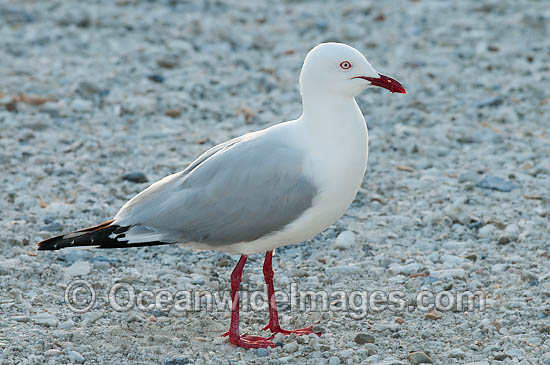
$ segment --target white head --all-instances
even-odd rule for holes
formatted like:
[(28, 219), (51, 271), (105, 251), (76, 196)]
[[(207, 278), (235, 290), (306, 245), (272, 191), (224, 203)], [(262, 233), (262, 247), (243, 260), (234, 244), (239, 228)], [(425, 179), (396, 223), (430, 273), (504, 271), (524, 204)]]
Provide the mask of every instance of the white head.
[(300, 88), (302, 94), (319, 93), (355, 97), (368, 87), (373, 86), (384, 87), (392, 92), (405, 93), (405, 90), (399, 82), (386, 76), (379, 74), (359, 51), (347, 45), (339, 43), (322, 43), (313, 48), (306, 56), (300, 75)]

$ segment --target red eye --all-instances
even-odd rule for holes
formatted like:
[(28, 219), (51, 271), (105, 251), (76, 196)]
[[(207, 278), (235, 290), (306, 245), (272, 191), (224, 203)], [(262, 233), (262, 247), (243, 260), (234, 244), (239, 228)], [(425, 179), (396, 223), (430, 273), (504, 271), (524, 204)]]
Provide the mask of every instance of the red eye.
[(344, 61), (340, 63), (340, 67), (345, 70), (346, 70), (352, 67), (351, 63), (348, 61)]

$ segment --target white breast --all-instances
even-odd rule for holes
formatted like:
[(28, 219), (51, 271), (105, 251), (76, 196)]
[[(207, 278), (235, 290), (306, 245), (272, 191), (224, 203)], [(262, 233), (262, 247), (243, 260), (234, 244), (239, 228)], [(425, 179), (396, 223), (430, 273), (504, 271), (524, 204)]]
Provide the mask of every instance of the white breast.
[(306, 156), (305, 172), (318, 188), (318, 195), (313, 199), (312, 207), (296, 220), (280, 231), (251, 242), (246, 242), (216, 248), (224, 251), (242, 254), (249, 254), (267, 251), (285, 245), (294, 244), (310, 239), (331, 225), (343, 215), (350, 205), (362, 183), (367, 164), (368, 152), (368, 133), (363, 116), (357, 107), (357, 112), (349, 114), (348, 118), (334, 123), (334, 130), (325, 130), (324, 133), (312, 134), (309, 125), (302, 123), (296, 131), (299, 135), (308, 136), (300, 142), (304, 145)]

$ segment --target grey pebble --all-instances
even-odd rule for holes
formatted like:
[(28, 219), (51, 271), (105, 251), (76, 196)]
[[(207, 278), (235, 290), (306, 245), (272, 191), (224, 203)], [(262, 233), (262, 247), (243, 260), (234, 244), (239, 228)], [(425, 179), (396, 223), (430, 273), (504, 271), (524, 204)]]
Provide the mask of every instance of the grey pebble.
[(73, 350), (69, 352), (69, 358), (72, 362), (79, 363), (84, 363), (85, 359), (79, 352)]
[(32, 322), (37, 323), (35, 324), (41, 325), (47, 327), (54, 327), (57, 325), (58, 321), (55, 315), (48, 313), (40, 313), (32, 317)]
[(191, 363), (189, 359), (186, 357), (176, 357), (178, 358), (169, 359), (164, 361), (164, 365), (185, 365)]
[(514, 348), (516, 349), (512, 349), (505, 351), (505, 354), (513, 358), (523, 359), (525, 355), (525, 350), (524, 350), (520, 348)]
[(361, 345), (369, 343), (374, 343), (375, 341), (374, 337), (368, 334), (361, 333), (361, 334), (356, 335), (354, 339), (355, 342)]
[(93, 108), (93, 104), (91, 101), (82, 99), (75, 99), (71, 104), (72, 109), (76, 112), (85, 113), (91, 112)]
[(483, 238), (486, 238), (492, 235), (492, 233), (496, 231), (496, 227), (494, 225), (490, 224), (484, 226), (478, 230), (478, 235)]
[(482, 188), (487, 189), (495, 190), (503, 192), (510, 192), (518, 187), (516, 185), (509, 181), (496, 176), (485, 176), (477, 185)]
[(293, 353), (297, 351), (299, 346), (297, 342), (290, 342), (292, 343), (285, 344), (283, 347), (283, 351), (287, 352), (288, 353)]
[(478, 174), (474, 172), (465, 172), (461, 174), (460, 173), (458, 180), (461, 183), (467, 182), (471, 182), (475, 184), (478, 184), (482, 179), (481, 175)]
[(408, 355), (409, 362), (413, 365), (421, 364), (426, 363), (433, 363), (431, 359), (428, 355), (423, 352), (413, 352)]
[(456, 348), (458, 349), (453, 349), (448, 352), (448, 357), (453, 358), (463, 359), (465, 356), (465, 352), (460, 349)]
[(125, 180), (136, 183), (143, 183), (148, 182), (148, 179), (144, 173), (140, 172), (131, 172), (122, 176), (122, 179)]
[(255, 350), (258, 357), (264, 357), (268, 356), (270, 352), (269, 349), (265, 348), (259, 348)]
[[(5, 181), (1, 190), (0, 293), (0, 364), (70, 363), (69, 350), (77, 350), (88, 363), (121, 364), (147, 363), (244, 364), (328, 363), (335, 355), (344, 364), (405, 364), (409, 350), (419, 349), (439, 364), (498, 363), (498, 355), (509, 364), (542, 363), (550, 358), (548, 235), (550, 176), (548, 130), (550, 107), (548, 84), (549, 15), (547, 1), (482, 0), (444, 1), (405, 1), (396, 13), (390, 3), (358, 0), (314, 2), (293, 0), (273, 2), (215, 0), (206, 2), (121, 0), (96, 2), (42, 1), (4, 1), (0, 8), (2, 28), (0, 81), (0, 170)], [(277, 248), (274, 258), (275, 290), (289, 296), (279, 301), (282, 327), (298, 327), (321, 321), (323, 336), (296, 337), (297, 352), (282, 351), (291, 339), (281, 335), (270, 352), (238, 349), (220, 336), (229, 324), (230, 302), (219, 308), (217, 297), (212, 297), (213, 311), (205, 309), (209, 292), (230, 301), (230, 276), (238, 256), (213, 252), (199, 252), (174, 245), (117, 250), (34, 251), (37, 240), (106, 221), (130, 198), (155, 179), (180, 171), (210, 147), (239, 135), (299, 117), (302, 111), (298, 78), (303, 57), (316, 43), (335, 40), (350, 44), (367, 55), (374, 68), (403, 82), (407, 95), (395, 95), (371, 88), (355, 98), (366, 118), (371, 143), (365, 180), (350, 209), (329, 229), (305, 243)], [(300, 292), (399, 292), (405, 294), (407, 309), (372, 312), (370, 304), (364, 318), (356, 319), (348, 300), (347, 309), (302, 311), (291, 302), (292, 286)], [(136, 295), (166, 289), (172, 293), (197, 290), (202, 309), (184, 313), (155, 307), (118, 314), (107, 301), (108, 290), (119, 281), (132, 284)], [(412, 300), (421, 290), (457, 294), (486, 293), (484, 309), (446, 312), (441, 320), (427, 321)], [(83, 314), (70, 313), (63, 299), (67, 282), (81, 274), (98, 292), (94, 310)], [(250, 255), (242, 277), (243, 306), (251, 303), (244, 293), (265, 295), (261, 255)], [(269, 312), (250, 310), (241, 312), (241, 332), (260, 334)], [(13, 99), (25, 95), (55, 99), (36, 106)], [(144, 173), (137, 183), (124, 181), (121, 176), (132, 171)], [(354, 339), (360, 333), (372, 335), (375, 343), (357, 344)], [(523, 358), (505, 355), (510, 349), (524, 349)], [(405, 321), (399, 327), (393, 323), (397, 315)]]
[(64, 226), (60, 223), (58, 222), (55, 222), (48, 224), (40, 229), (41, 231), (56, 232), (60, 231), (62, 230)]

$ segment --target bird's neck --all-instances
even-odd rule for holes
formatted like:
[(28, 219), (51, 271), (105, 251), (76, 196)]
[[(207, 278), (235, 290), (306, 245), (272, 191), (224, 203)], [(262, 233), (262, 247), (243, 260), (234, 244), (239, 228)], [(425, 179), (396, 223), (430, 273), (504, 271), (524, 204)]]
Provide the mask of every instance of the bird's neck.
[(347, 96), (340, 96), (317, 94), (312, 95), (302, 96), (303, 108), (302, 120), (307, 124), (311, 124), (312, 129), (320, 132), (325, 131), (330, 134), (343, 129), (367, 128), (362, 113), (353, 97)]

